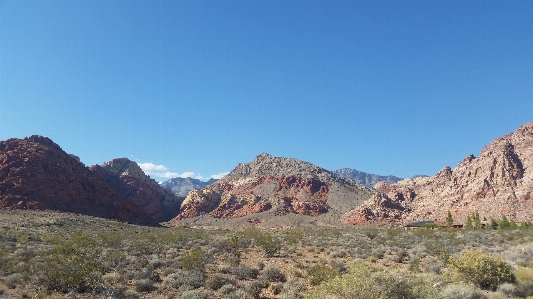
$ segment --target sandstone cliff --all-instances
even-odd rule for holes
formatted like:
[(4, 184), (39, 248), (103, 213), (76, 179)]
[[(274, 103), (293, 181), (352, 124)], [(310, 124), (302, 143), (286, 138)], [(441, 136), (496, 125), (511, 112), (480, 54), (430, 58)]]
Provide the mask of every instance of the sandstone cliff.
[(297, 214), (311, 216), (317, 216), (325, 214), (336, 215), (337, 219), (345, 212), (354, 208), (372, 195), (372, 190), (354, 181), (341, 178), (324, 169), (296, 159), (276, 157), (263, 153), (258, 156), (250, 163), (240, 164), (224, 178), (200, 191), (195, 190), (189, 193), (182, 205), (180, 214), (174, 219), (175, 221), (202, 215), (208, 215), (215, 218), (228, 219), (250, 216), (269, 211), (268, 216), (279, 216), (289, 214)]
[(413, 179), (406, 179), (394, 184), (379, 183), (375, 187), (379, 192), (361, 206), (345, 214), (342, 219), (346, 223), (368, 225), (400, 225), (419, 220), (431, 220), (444, 222), (448, 210), (452, 213), (455, 223), (464, 223), (467, 215), (477, 211), (482, 219), (499, 218), (503, 215), (518, 222), (525, 221), (533, 221), (533, 145), (533, 122), (522, 126), (514, 132), (495, 140), (482, 150), (478, 158), (470, 154), (454, 168), (446, 166), (433, 177), (420, 177)]

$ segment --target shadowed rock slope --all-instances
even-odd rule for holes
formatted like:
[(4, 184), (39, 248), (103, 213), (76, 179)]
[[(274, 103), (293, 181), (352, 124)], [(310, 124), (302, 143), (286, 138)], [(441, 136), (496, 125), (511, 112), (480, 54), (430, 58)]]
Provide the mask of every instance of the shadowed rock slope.
[(0, 142), (0, 209), (16, 209), (53, 210), (69, 212), (142, 223), (147, 222), (138, 207), (121, 195), (100, 177), (89, 170), (74, 156), (68, 154), (50, 139), (42, 136), (33, 136), (23, 139), (11, 139)]
[(42, 136), (33, 136), (23, 139), (11, 139), (0, 142), (0, 209), (9, 209), (57, 210), (144, 224), (157, 224), (170, 219), (179, 212), (179, 207), (183, 199), (178, 197), (144, 174), (136, 163), (125, 158), (116, 159), (101, 165), (94, 165), (87, 169), (75, 155), (69, 155), (50, 139)]
[(100, 176), (121, 195), (126, 198), (140, 209), (147, 218), (149, 222), (156, 223), (167, 221), (174, 217), (178, 212), (183, 199), (172, 193), (172, 191), (161, 186), (156, 181), (145, 174), (137, 163), (126, 158), (118, 158), (100, 165), (93, 165), (89, 169)]
[[(296, 159), (276, 157), (263, 153), (256, 157), (251, 163), (239, 165), (225, 177), (201, 190), (194, 190), (189, 193), (181, 206), (181, 213), (172, 221), (175, 223), (185, 219), (197, 217), (203, 215), (219, 219), (249, 218), (255, 222), (262, 222), (269, 218), (292, 214), (311, 216), (318, 216), (327, 215), (336, 219), (337, 223), (342, 214), (356, 207), (372, 195), (373, 190), (354, 181), (341, 178), (322, 168)], [(254, 216), (253, 220), (248, 216)]]
[(420, 177), (413, 179), (406, 179), (394, 184), (379, 183), (375, 187), (379, 192), (361, 206), (345, 214), (342, 219), (346, 223), (364, 225), (400, 225), (419, 220), (433, 220), (444, 222), (448, 211), (452, 213), (455, 223), (464, 223), (467, 215), (477, 211), (482, 219), (499, 218), (503, 215), (516, 221), (533, 221), (533, 121), (522, 126), (514, 132), (496, 139), (483, 149), (478, 158), (470, 154), (454, 168), (446, 166), (433, 177)]

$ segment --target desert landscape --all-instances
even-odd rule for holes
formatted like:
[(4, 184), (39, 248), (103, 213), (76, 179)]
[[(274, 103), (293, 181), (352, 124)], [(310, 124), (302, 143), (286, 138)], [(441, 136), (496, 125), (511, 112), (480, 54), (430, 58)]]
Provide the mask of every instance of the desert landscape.
[(5, 298), (383, 298), (525, 298), (533, 295), (533, 229), (531, 212), (533, 123), (526, 123), (515, 131), (493, 141), (477, 157), (470, 155), (453, 168), (446, 166), (433, 177), (423, 176), (389, 182), (379, 182), (372, 188), (304, 161), (261, 154), (249, 163), (241, 163), (226, 176), (200, 189), (192, 189), (185, 198), (174, 194), (184, 190), (173, 182), (174, 190), (167, 189), (145, 174), (135, 162), (125, 158), (87, 167), (48, 138), (38, 136), (0, 141), (0, 275), (0, 293)]

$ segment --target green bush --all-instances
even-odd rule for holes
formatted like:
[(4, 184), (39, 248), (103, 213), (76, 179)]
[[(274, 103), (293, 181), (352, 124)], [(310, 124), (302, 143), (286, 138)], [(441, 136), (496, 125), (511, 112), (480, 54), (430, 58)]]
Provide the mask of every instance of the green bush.
[(198, 249), (194, 249), (189, 252), (182, 255), (180, 259), (181, 264), (182, 268), (186, 270), (201, 269), (203, 268), (205, 261), (206, 254), (205, 253), (201, 248), (196, 248)]
[(483, 289), (494, 291), (499, 285), (507, 282), (512, 283), (516, 282), (516, 278), (510, 267), (506, 262), (499, 258), (489, 255), (485, 253), (473, 250), (468, 250), (460, 257), (456, 259), (450, 258), (449, 262), (452, 267), (456, 269), (459, 273), (463, 275), (465, 279), (473, 283)]
[(303, 296), (307, 299), (333, 298), (344, 299), (408, 299), (437, 298), (436, 291), (427, 282), (417, 280), (416, 277), (404, 272), (394, 271), (387, 271), (374, 267), (367, 263), (363, 262), (356, 262), (350, 267), (350, 271), (345, 275), (336, 277), (321, 284), (314, 290), (309, 291)]
[(309, 282), (311, 285), (317, 285), (323, 282), (331, 279), (339, 275), (338, 271), (332, 267), (324, 264), (316, 264), (307, 271), (308, 272), (308, 276)]
[(66, 242), (57, 246), (50, 250), (41, 254), (45, 257), (35, 257), (32, 261), (35, 270), (36, 282), (50, 290), (61, 292), (67, 292), (71, 291), (84, 292), (94, 289), (100, 284), (101, 280), (100, 264), (98, 262), (98, 258), (102, 250), (95, 241), (85, 236), (75, 236)]

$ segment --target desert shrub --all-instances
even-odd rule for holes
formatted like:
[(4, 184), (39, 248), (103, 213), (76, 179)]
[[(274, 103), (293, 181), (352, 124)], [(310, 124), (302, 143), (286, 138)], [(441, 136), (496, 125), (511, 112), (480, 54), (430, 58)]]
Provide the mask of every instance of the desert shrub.
[(212, 298), (212, 293), (202, 288), (199, 289), (186, 291), (181, 294), (180, 298), (183, 299), (207, 299)]
[(155, 269), (159, 268), (165, 265), (166, 264), (165, 261), (162, 260), (158, 258), (154, 258), (156, 259), (152, 259), (149, 264), (150, 264), (151, 267)]
[(263, 271), (262, 275), (265, 279), (271, 282), (284, 282), (286, 281), (286, 277), (284, 273), (282, 273), (280, 269), (273, 267), (271, 267)]
[(330, 262), (329, 265), (336, 270), (341, 274), (342, 274), (346, 273), (348, 269), (347, 268), (343, 262), (339, 261), (336, 261), (334, 260)]
[(450, 265), (463, 275), (465, 279), (473, 283), (483, 289), (495, 290), (501, 283), (514, 283), (516, 278), (510, 267), (506, 262), (499, 258), (489, 255), (485, 253), (473, 250), (468, 250), (460, 257), (456, 259), (452, 258), (449, 261)]
[(152, 280), (150, 279), (142, 279), (137, 281), (136, 280), (135, 287), (136, 291), (143, 292), (149, 292), (153, 290), (154, 288), (154, 284)]
[(220, 289), (223, 285), (235, 283), (235, 279), (231, 276), (218, 274), (215, 274), (206, 279), (205, 283), (205, 287), (211, 290), (216, 290)]
[(241, 280), (248, 279), (256, 279), (259, 273), (259, 270), (251, 267), (248, 267), (242, 264), (239, 265), (233, 268), (231, 273)]
[(271, 257), (275, 255), (281, 248), (281, 243), (279, 239), (273, 236), (268, 233), (263, 233), (256, 238), (257, 245), (261, 247), (264, 251), (267, 257)]
[(516, 287), (512, 284), (508, 283), (504, 283), (500, 285), (499, 285), (497, 289), (497, 291), (502, 293), (506, 295), (508, 297), (514, 297), (516, 294)]
[(181, 265), (183, 269), (188, 270), (198, 269), (202, 269), (205, 264), (206, 254), (201, 248), (196, 248), (182, 255), (180, 259)]
[(62, 292), (66, 292), (74, 290), (79, 292), (83, 292), (91, 289), (95, 287), (99, 284), (101, 275), (98, 272), (98, 265), (94, 260), (86, 258), (82, 256), (70, 255), (65, 255), (54, 253), (42, 260), (36, 263), (37, 277), (37, 283), (51, 290)]
[(219, 292), (223, 294), (229, 294), (233, 292), (237, 289), (235, 285), (231, 284), (226, 284), (222, 286), (218, 289), (218, 293)]
[(323, 298), (378, 299), (386, 298), (393, 299), (435, 298), (436, 294), (430, 287), (424, 287), (422, 283), (418, 282), (415, 277), (404, 272), (394, 271), (387, 271), (374, 267), (367, 263), (363, 262), (356, 262), (350, 267), (350, 271), (345, 275), (333, 278), (320, 284), (317, 288), (306, 293), (304, 298), (313, 299)]
[(339, 275), (339, 272), (335, 269), (330, 266), (323, 264), (317, 264), (306, 271), (308, 272), (308, 276), (309, 282), (311, 285), (317, 285), (323, 282), (333, 278)]
[(227, 295), (227, 298), (230, 299), (247, 299), (251, 298), (249, 294), (243, 290), (241, 290), (239, 289), (234, 292)]
[(284, 282), (283, 288), (279, 297), (281, 299), (301, 299), (302, 297), (301, 292), (305, 291), (306, 290), (306, 286), (302, 283), (296, 280), (290, 280), (285, 283)]
[(21, 283), (23, 280), (23, 275), (19, 273), (13, 273), (5, 278), (4, 281), (5, 285), (9, 288), (12, 289), (16, 288), (17, 284)]
[(271, 284), (270, 287), (270, 291), (275, 295), (279, 295), (283, 290), (283, 284)]
[(441, 291), (440, 296), (441, 299), (480, 299), (484, 298), (482, 294), (477, 291), (474, 287), (470, 285), (458, 284), (449, 284)]
[(125, 299), (136, 299), (140, 298), (140, 295), (135, 291), (130, 289), (126, 289), (128, 290), (125, 290), (122, 296)]
[(166, 286), (173, 288), (178, 288), (182, 286), (189, 286), (195, 289), (200, 287), (204, 285), (204, 277), (202, 272), (196, 270), (190, 271), (178, 270), (177, 272), (169, 275), (164, 279), (163, 284)]
[(267, 288), (268, 288), (269, 284), (269, 283), (265, 281), (255, 280), (254, 281), (250, 281), (245, 284), (244, 287), (245, 292), (249, 294), (252, 297), (257, 299), (261, 297), (260, 296), (262, 289)]

